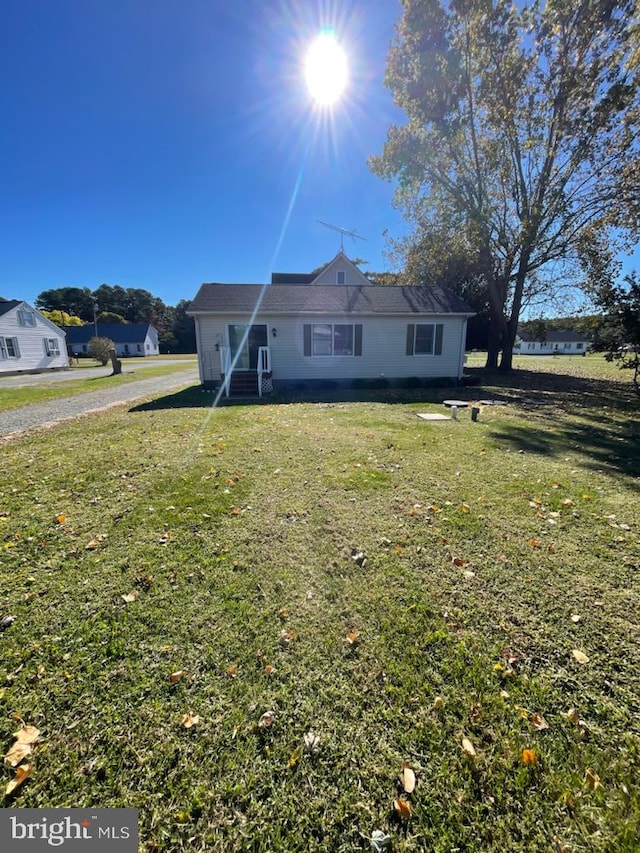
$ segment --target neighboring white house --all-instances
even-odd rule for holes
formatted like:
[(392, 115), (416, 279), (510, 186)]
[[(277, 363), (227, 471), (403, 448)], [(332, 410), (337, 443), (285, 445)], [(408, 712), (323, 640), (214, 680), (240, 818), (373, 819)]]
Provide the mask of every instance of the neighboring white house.
[(458, 297), (442, 287), (373, 285), (342, 251), (317, 274), (273, 274), (271, 284), (203, 284), (186, 312), (195, 319), (200, 378), (206, 388), (224, 383), (225, 392), (254, 395), (270, 389), (311, 388), (331, 384), (350, 385), (359, 380), (388, 380), (391, 384), (410, 378), (460, 381), (463, 371), (467, 318), (475, 313)]
[(548, 355), (553, 354), (576, 355), (585, 355), (590, 343), (589, 339), (580, 333), (567, 330), (550, 330), (545, 332), (545, 339), (541, 340), (534, 335), (518, 332), (513, 350), (522, 355)]
[[(132, 324), (103, 324), (97, 323), (97, 336), (109, 338), (114, 343), (117, 357), (146, 357), (159, 355), (158, 333), (155, 327), (147, 323)], [(89, 340), (96, 336), (96, 328), (92, 323), (81, 326), (71, 326), (65, 327), (68, 345), (74, 356), (88, 356)]]
[(69, 368), (69, 364), (64, 331), (50, 321), (24, 301), (18, 300), (0, 301), (0, 374), (20, 373), (25, 372), (36, 373), (48, 370), (60, 370)]

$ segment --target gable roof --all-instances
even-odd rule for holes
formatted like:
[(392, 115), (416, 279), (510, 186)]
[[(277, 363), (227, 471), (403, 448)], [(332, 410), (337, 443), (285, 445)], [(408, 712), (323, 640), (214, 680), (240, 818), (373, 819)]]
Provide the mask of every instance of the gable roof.
[[(97, 324), (98, 336), (108, 338), (115, 343), (144, 343), (149, 330), (154, 327), (147, 323), (131, 324)], [(68, 326), (63, 328), (67, 334), (67, 343), (72, 344), (86, 344), (95, 334), (95, 328), (93, 324), (87, 324), (82, 326)]]
[(23, 306), (36, 315), (40, 324), (43, 324), (59, 335), (64, 335), (65, 333), (63, 329), (44, 316), (41, 312), (34, 308), (24, 300), (0, 300), (0, 317), (7, 314), (11, 311)]
[(7, 313), (22, 304), (22, 300), (7, 300), (3, 301), (0, 301), (0, 316)]
[(296, 314), (384, 315), (439, 314), (461, 314), (470, 316), (475, 313), (461, 298), (443, 287), (410, 285), (406, 286), (314, 284), (272, 284), (268, 285), (211, 283), (202, 285), (192, 303), (188, 306), (187, 314), (210, 313), (252, 313), (257, 305), (259, 313)]

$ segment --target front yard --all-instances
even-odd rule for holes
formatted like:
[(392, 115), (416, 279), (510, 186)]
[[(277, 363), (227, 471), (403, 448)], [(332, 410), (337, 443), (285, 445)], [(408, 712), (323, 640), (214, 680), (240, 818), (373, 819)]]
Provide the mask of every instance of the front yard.
[[(640, 833), (640, 537), (638, 402), (616, 369), (593, 358), (554, 360), (553, 373), (535, 359), (507, 379), (455, 391), (470, 399), (501, 398), (509, 405), (483, 407), (476, 424), (464, 410), (457, 421), (423, 422), (416, 413), (445, 411), (438, 401), (452, 393), (415, 390), (402, 401), (361, 400), (206, 407), (212, 397), (194, 389), (148, 406), (114, 410), (2, 445), (5, 481), (0, 488), (0, 617), (16, 616), (4, 631), (0, 696), (4, 753), (23, 724), (40, 730), (18, 767), (30, 766), (29, 776), (5, 800), (5, 807), (122, 806), (139, 808), (142, 851), (368, 851), (385, 836), (392, 851), (636, 851)], [(6, 765), (4, 787), (19, 771)]]

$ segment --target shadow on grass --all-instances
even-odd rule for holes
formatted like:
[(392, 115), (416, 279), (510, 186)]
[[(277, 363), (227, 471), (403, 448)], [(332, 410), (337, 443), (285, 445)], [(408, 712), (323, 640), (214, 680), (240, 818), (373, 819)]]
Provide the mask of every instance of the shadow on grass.
[[(507, 443), (512, 449), (552, 457), (561, 457), (569, 451), (577, 452), (587, 457), (586, 467), (592, 470), (614, 470), (624, 475), (635, 478), (640, 478), (640, 425), (635, 418), (616, 419), (605, 412), (597, 413), (590, 410), (579, 412), (579, 418), (560, 412), (545, 412), (545, 417), (548, 422), (548, 429), (541, 430), (539, 418), (529, 426), (503, 422), (492, 427), (489, 434), (496, 440)], [(640, 488), (640, 479), (635, 487)]]

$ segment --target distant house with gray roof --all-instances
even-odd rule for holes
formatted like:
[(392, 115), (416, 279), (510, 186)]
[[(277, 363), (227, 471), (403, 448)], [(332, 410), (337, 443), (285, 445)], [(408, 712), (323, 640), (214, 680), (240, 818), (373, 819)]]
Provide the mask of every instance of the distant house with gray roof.
[(574, 355), (586, 355), (590, 342), (589, 338), (578, 332), (567, 330), (546, 330), (543, 335), (536, 336), (530, 333), (519, 331), (516, 337), (514, 351), (522, 355), (551, 355), (555, 354)]
[(203, 283), (186, 313), (195, 319), (201, 384), (208, 388), (222, 384), (226, 393), (254, 396), (272, 388), (279, 389), (322, 387), (335, 384), (350, 385), (356, 380), (388, 380), (392, 383), (408, 378), (458, 380), (462, 377), (467, 319), (474, 313), (466, 303), (445, 288), (428, 286), (389, 286), (372, 284), (342, 251), (316, 274), (273, 273), (270, 284)]
[[(97, 336), (108, 338), (114, 343), (117, 357), (146, 357), (159, 355), (158, 333), (154, 326), (147, 323), (105, 324), (97, 323)], [(70, 352), (77, 357), (88, 356), (89, 342), (96, 334), (96, 328), (93, 323), (80, 326), (69, 326), (65, 327), (67, 342)]]

